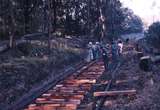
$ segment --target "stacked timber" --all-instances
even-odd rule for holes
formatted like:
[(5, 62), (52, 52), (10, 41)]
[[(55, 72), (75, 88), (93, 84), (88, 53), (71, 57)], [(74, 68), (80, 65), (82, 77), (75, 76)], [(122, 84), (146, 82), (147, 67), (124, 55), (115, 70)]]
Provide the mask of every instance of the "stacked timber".
[(150, 56), (143, 56), (145, 57), (141, 57), (140, 60), (139, 66), (142, 70), (147, 71), (149, 71), (150, 70), (151, 58)]

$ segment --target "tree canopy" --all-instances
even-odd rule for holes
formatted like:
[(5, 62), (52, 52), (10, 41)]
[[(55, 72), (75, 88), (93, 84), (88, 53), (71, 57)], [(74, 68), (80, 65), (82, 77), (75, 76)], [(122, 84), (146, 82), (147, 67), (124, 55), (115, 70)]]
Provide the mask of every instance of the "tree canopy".
[(143, 31), (143, 23), (140, 17), (134, 14), (133, 11), (127, 8), (125, 8), (123, 9), (123, 13), (125, 16), (125, 21), (124, 19), (125, 22), (123, 24), (123, 33), (138, 33)]
[(158, 48), (160, 48), (160, 22), (156, 22), (152, 24), (147, 31), (147, 33), (146, 34), (148, 43), (149, 43)]
[[(129, 27), (127, 28), (135, 27), (139, 26), (138, 30), (140, 30), (142, 25), (141, 21), (139, 17), (135, 16), (131, 13), (128, 12), (128, 10), (124, 10), (120, 1), (118, 0), (22, 0), (1, 0), (0, 7), (0, 22), (1, 26), (0, 29), (0, 39), (9, 39), (11, 35), (14, 39), (25, 34), (28, 34), (38, 32), (45, 32), (54, 33), (60, 35), (86, 35), (100, 39), (105, 37), (111, 39), (118, 36), (124, 30), (123, 28), (129, 15), (132, 20), (128, 20)], [(125, 15), (128, 14), (128, 16)]]

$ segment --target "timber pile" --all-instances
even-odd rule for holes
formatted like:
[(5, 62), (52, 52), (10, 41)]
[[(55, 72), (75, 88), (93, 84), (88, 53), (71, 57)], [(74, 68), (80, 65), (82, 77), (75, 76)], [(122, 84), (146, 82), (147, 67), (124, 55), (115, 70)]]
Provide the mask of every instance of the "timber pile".
[(145, 71), (149, 71), (150, 69), (151, 60), (149, 56), (143, 56), (145, 57), (141, 57), (139, 66), (140, 66), (141, 69)]
[(33, 104), (28, 105), (28, 107), (24, 110), (76, 110), (83, 100), (88, 90), (89, 91), (91, 89), (92, 85), (96, 83), (96, 81), (102, 74), (104, 70), (103, 63), (101, 62), (99, 62), (94, 64), (88, 68), (84, 68), (86, 69), (82, 72), (78, 74), (75, 73), (63, 81), (52, 88), (35, 100)]
[(142, 70), (146, 71), (150, 71), (151, 69), (151, 65), (153, 64), (160, 63), (160, 56), (158, 55), (156, 56), (145, 56), (140, 58), (140, 62), (139, 65)]

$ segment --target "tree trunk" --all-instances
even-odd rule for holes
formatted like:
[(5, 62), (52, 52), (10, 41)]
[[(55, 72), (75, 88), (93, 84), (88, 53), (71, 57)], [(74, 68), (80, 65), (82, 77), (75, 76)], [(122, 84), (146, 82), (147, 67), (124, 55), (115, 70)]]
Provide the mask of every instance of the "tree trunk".
[(56, 30), (57, 24), (57, 4), (56, 0), (53, 0), (53, 9), (54, 17), (53, 24), (54, 24), (53, 28), (53, 32), (57, 31)]
[(70, 21), (69, 18), (70, 20), (69, 12), (69, 8), (67, 6), (66, 12), (66, 16), (65, 29), (67, 34), (68, 34), (70, 30), (69, 25), (70, 25)]
[(30, 21), (29, 13), (30, 15), (29, 8), (29, 0), (25, 0), (24, 3), (24, 22), (25, 34), (28, 34), (29, 32), (29, 19)]
[(51, 39), (52, 29), (51, 31), (52, 27), (52, 10), (51, 9), (52, 5), (52, 1), (48, 0), (48, 4), (47, 2), (48, 6), (48, 49), (50, 54), (51, 46)]
[(10, 35), (9, 43), (9, 47), (12, 48), (13, 48), (14, 38), (15, 30), (16, 26), (14, 25), (16, 25), (14, 15), (14, 8), (13, 1), (10, 1), (11, 5), (10, 3), (11, 7), (10, 11), (11, 17), (11, 24), (12, 22), (11, 26), (11, 30), (9, 35)]
[(87, 18), (88, 19), (87, 22), (87, 27), (88, 25), (87, 32), (90, 37), (91, 28), (90, 19), (91, 21), (90, 14), (91, 9), (90, 11), (91, 4), (91, 0), (88, 0), (88, 8), (87, 6), (88, 10), (87, 8), (88, 13)]
[(105, 26), (105, 20), (104, 7), (105, 2), (104, 1), (100, 1), (100, 6), (99, 10), (100, 14), (100, 23), (101, 27), (100, 25), (101, 29), (101, 35), (99, 39), (100, 42), (104, 40), (103, 39), (105, 35), (105, 29), (106, 31)]
[(12, 48), (13, 48), (13, 35), (11, 33), (9, 40), (10, 38), (9, 43), (9, 47)]

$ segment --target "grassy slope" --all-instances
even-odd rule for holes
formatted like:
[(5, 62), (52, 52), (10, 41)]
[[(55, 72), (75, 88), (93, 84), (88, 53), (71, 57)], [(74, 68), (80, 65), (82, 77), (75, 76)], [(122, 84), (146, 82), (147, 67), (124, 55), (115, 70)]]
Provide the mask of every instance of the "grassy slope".
[[(14, 102), (15, 101), (30, 90), (37, 85), (37, 86), (46, 79), (50, 77), (51, 76), (57, 75), (58, 71), (64, 68), (69, 65), (73, 64), (83, 59), (81, 57), (82, 49), (78, 48), (75, 47), (78, 47), (74, 45), (75, 41), (68, 43), (65, 40), (65, 46), (63, 42), (63, 39), (59, 40), (61, 41), (56, 40), (56, 47), (52, 46), (51, 52), (49, 56), (44, 54), (47, 53), (47, 47), (41, 45), (33, 44), (28, 56), (23, 57), (23, 52), (18, 49), (11, 50), (1, 55), (0, 58), (1, 62), (0, 67), (0, 85), (1, 89), (0, 94), (0, 107), (2, 106), (6, 106), (6, 104), (9, 104)], [(55, 45), (55, 43), (52, 44)], [(80, 42), (79, 45), (81, 45)], [(78, 44), (77, 42), (76, 45)]]

